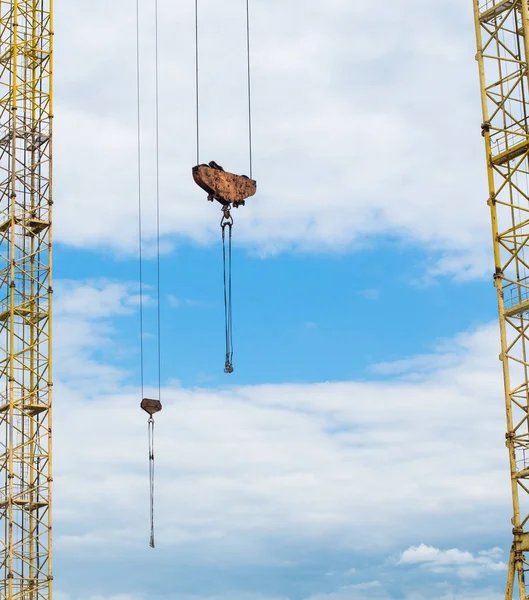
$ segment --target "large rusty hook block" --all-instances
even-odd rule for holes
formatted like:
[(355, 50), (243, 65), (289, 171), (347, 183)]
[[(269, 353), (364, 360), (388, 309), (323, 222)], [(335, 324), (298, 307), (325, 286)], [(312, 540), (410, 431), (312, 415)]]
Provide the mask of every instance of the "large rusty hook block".
[(256, 193), (256, 182), (245, 175), (238, 175), (227, 172), (212, 160), (208, 165), (204, 164), (193, 167), (193, 176), (194, 180), (208, 195), (208, 200), (212, 201), (216, 200), (224, 206), (232, 205), (237, 208), (239, 205), (245, 206), (245, 200)]

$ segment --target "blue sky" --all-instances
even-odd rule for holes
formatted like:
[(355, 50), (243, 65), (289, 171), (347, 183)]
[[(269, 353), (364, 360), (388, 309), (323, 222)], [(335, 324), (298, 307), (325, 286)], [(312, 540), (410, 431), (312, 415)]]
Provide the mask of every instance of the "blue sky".
[[(500, 600), (504, 586), (510, 527), (508, 462), (503, 445), (504, 419), (487, 207), (471, 2), (447, 1), (440, 7), (414, 0), (381, 6), (366, 0), (295, 3), (253, 0), (254, 168), (259, 193), (234, 214), (234, 374), (224, 375), (222, 280), (219, 211), (194, 184), (193, 5), (160, 0), (161, 281), (163, 411), (157, 419), (157, 549), (148, 548), (146, 421), (140, 409), (135, 109), (135, 7), (131, 1), (73, 0), (56, 6), (55, 191), (55, 590), (62, 600), (116, 599), (366, 600)], [(203, 1), (202, 12), (202, 161), (214, 159), (230, 171), (247, 172), (245, 117), (244, 3)], [(153, 3), (142, 2), (142, 105), (146, 382), (156, 386), (156, 288), (153, 137)]]
[[(414, 249), (401, 247), (395, 242), (380, 240), (375, 247), (353, 255), (308, 255), (299, 253), (271, 257), (265, 260), (248, 254), (244, 248), (235, 247), (233, 292), (234, 296), (235, 371), (229, 382), (237, 384), (332, 381), (366, 377), (372, 364), (428, 351), (438, 338), (450, 337), (467, 328), (494, 319), (496, 308), (494, 290), (489, 280), (453, 284), (444, 278), (428, 285), (421, 282), (425, 257)], [(165, 378), (176, 378), (184, 385), (224, 384), (227, 380), (222, 371), (224, 357), (224, 326), (222, 284), (222, 259), (220, 241), (208, 248), (184, 247), (161, 260), (163, 343), (162, 370)], [(75, 279), (81, 264), (89, 279), (106, 278), (134, 283), (138, 281), (138, 261), (110, 260), (108, 256), (76, 251), (74, 261), (71, 253), (57, 254), (56, 275), (59, 279)], [(145, 306), (147, 378), (157, 378), (156, 304), (152, 302)], [(138, 332), (128, 316), (115, 324), (129, 344), (135, 344)], [(156, 264), (148, 262), (144, 272), (147, 290), (155, 294)], [(137, 367), (137, 356), (130, 356), (124, 365), (132, 370)], [(469, 299), (474, 297), (484, 298), (477, 305)]]

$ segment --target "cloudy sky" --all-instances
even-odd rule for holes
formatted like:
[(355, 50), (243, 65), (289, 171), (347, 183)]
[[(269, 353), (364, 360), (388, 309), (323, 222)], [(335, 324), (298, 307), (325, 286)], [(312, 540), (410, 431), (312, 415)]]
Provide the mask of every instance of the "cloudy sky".
[[(140, 410), (136, 134), (136, 8), (134, 0), (56, 2), (55, 35), (55, 441), (55, 589), (60, 600), (206, 600), (498, 600), (502, 597), (510, 539), (510, 498), (492, 269), (471, 0), (375, 2), (371, 0), (251, 0), (255, 197), (234, 214), (234, 374), (223, 374), (222, 268), (218, 206), (209, 203), (190, 175), (195, 162), (194, 3), (159, 0), (162, 379), (163, 412), (157, 417), (156, 550), (148, 547), (147, 419)], [(201, 161), (214, 160), (233, 172), (248, 173), (245, 59), (245, 1), (200, 0)], [(156, 394), (156, 312), (154, 112), (154, 1), (141, 0), (141, 86), (146, 378), (150, 395)]]

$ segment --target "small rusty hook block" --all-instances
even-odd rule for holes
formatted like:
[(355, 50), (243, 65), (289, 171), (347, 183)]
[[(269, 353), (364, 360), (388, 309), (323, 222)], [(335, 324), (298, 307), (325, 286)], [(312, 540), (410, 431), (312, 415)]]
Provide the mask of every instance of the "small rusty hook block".
[(145, 398), (140, 402), (140, 407), (152, 417), (152, 415), (162, 410), (162, 403), (158, 400)]
[(228, 172), (212, 160), (208, 165), (204, 164), (193, 167), (193, 177), (198, 186), (207, 192), (209, 201), (216, 200), (224, 206), (232, 205), (237, 208), (241, 205), (245, 206), (245, 200), (256, 193), (256, 182), (245, 175), (237, 175)]

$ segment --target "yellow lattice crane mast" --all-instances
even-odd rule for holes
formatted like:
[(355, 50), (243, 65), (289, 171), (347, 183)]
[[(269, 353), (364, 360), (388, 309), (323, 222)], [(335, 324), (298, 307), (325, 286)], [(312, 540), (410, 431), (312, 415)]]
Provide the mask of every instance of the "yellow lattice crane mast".
[(52, 107), (52, 0), (0, 0), (0, 598), (46, 599), (51, 598), (51, 361), (51, 131)]
[(482, 132), (485, 143), (489, 193), (488, 204), (490, 208), (495, 266), (494, 279), (497, 291), (501, 342), (500, 358), (503, 368), (507, 428), (506, 439), (510, 463), (513, 512), (512, 524), (513, 542), (510, 556), (505, 599), (510, 600), (514, 597), (527, 600), (525, 573), (529, 566), (527, 561), (529, 550), (529, 124), (528, 120), (529, 106), (529, 13), (528, 0), (473, 0), (483, 115)]

